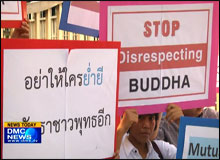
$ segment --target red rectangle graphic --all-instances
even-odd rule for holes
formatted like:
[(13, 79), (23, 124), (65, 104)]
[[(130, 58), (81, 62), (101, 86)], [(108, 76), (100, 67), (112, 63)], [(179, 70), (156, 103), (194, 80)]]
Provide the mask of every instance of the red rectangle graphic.
[(166, 46), (134, 47), (123, 48), (121, 49), (120, 60), (120, 70), (121, 72), (126, 71), (131, 71), (152, 70), (162, 69), (179, 68), (191, 67), (202, 66), (206, 66), (207, 62), (207, 44), (190, 44), (188, 45), (184, 45)]

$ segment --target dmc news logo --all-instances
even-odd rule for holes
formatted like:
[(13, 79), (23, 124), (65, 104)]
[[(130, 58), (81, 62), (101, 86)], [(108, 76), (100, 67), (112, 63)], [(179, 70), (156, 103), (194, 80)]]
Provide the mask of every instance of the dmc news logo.
[(7, 143), (41, 143), (41, 122), (5, 122), (4, 125), (4, 142)]

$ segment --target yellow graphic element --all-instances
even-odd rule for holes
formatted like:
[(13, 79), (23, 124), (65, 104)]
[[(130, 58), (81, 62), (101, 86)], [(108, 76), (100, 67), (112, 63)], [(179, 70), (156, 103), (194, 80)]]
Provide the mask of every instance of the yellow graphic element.
[(23, 128), (40, 128), (41, 126), (41, 122), (4, 122), (4, 127), (7, 128), (20, 128), (18, 127)]
[(219, 113), (219, 93), (217, 93), (216, 104), (216, 109)]

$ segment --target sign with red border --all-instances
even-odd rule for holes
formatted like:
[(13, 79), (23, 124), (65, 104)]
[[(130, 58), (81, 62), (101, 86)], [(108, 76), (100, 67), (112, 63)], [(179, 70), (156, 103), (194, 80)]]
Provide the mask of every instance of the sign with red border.
[(136, 2), (100, 2), (100, 40), (117, 41), (121, 41), (121, 45), (119, 95), (119, 114), (122, 114), (125, 109), (133, 107), (137, 108), (139, 113), (145, 113), (164, 112), (168, 103), (177, 103), (184, 109), (194, 108), (215, 105), (215, 85), (216, 80), (217, 62), (219, 34), (219, 18), (219, 2), (181, 2), (175, 1), (171, 2), (167, 1), (159, 2), (160, 1), (142, 2), (138, 1)]
[[(1, 122), (2, 158), (86, 158), (107, 158), (112, 157), (115, 150), (115, 146), (117, 122), (118, 91), (119, 71), (119, 62), (120, 42), (102, 42), (80, 41), (41, 40), (11, 39), (2, 39), (1, 42)], [(39, 145), (18, 144), (4, 144), (4, 138), (3, 122), (22, 122), (41, 122), (41, 132), (42, 140)]]
[(21, 26), (21, 22), (24, 20), (27, 15), (26, 10), (26, 1), (1, 1), (1, 28), (19, 28)]

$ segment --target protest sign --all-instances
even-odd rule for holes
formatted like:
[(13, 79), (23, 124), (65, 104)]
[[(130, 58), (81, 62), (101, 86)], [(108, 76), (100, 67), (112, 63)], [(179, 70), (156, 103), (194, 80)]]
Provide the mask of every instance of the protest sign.
[(63, 6), (60, 24), (59, 28), (63, 30), (87, 35), (97, 37), (99, 36), (99, 2), (95, 1), (65, 1), (63, 2)]
[(41, 143), (32, 145), (28, 144), (8, 144), (3, 143), (3, 158), (108, 158), (113, 156), (115, 144), (116, 121), (118, 89), (118, 63), (120, 42), (92, 42), (78, 41), (22, 40), (5, 39), (1, 41), (1, 56), (2, 60), (1, 65), (1, 73), (2, 77), (1, 82), (2, 117), (2, 122), (41, 122)]
[(145, 113), (164, 112), (168, 103), (177, 103), (184, 109), (206, 106), (211, 106), (215, 105), (215, 89), (217, 62), (218, 45), (219, 37), (219, 3), (215, 2), (180, 2), (176, 1), (170, 2), (165, 1), (163, 2), (156, 1), (152, 2), (100, 2), (100, 40), (117, 41), (121, 41), (120, 64), (119, 102), (119, 114), (122, 114), (125, 109), (133, 107), (137, 108), (138, 112), (143, 114)]
[(179, 132), (178, 140), (177, 153), (177, 159), (219, 159), (219, 120), (217, 119), (196, 118), (189, 117), (181, 117), (180, 121)]
[(26, 16), (26, 2), (24, 1), (1, 1), (1, 28), (19, 28), (21, 25), (22, 19), (23, 21)]

